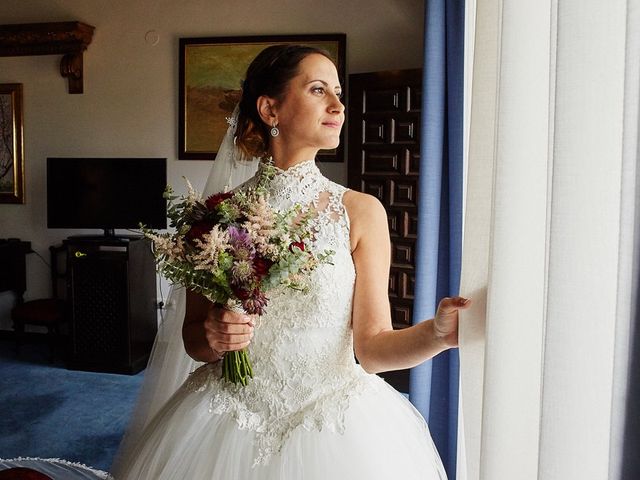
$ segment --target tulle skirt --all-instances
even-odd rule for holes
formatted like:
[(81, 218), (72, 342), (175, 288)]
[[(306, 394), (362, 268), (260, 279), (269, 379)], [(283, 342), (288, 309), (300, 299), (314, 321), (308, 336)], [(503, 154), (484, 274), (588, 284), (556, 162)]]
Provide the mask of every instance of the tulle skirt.
[(445, 480), (446, 475), (424, 419), (408, 400), (375, 375), (372, 379), (361, 393), (351, 398), (345, 414), (344, 432), (340, 433), (326, 429), (306, 429), (301, 426), (293, 430), (278, 453), (270, 457), (267, 464), (253, 466), (256, 452), (255, 431), (240, 429), (231, 415), (210, 413), (210, 392), (192, 392), (185, 388), (178, 390), (145, 430), (136, 446), (114, 474), (116, 480), (355, 480), (387, 480), (392, 479), (415, 480)]

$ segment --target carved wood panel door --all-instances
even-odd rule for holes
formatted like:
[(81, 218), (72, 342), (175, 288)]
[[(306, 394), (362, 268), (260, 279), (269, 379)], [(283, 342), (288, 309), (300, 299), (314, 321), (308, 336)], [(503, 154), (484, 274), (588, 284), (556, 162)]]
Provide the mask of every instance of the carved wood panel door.
[[(411, 326), (415, 279), (415, 249), (417, 230), (417, 204), (420, 149), (420, 118), (422, 69), (407, 70), (354, 74), (349, 76), (348, 187), (352, 189), (372, 194), (380, 200), (387, 212), (391, 242), (391, 264), (389, 282), (389, 297), (393, 324), (396, 329)], [(408, 370), (383, 375), (392, 385), (402, 391), (408, 392)]]

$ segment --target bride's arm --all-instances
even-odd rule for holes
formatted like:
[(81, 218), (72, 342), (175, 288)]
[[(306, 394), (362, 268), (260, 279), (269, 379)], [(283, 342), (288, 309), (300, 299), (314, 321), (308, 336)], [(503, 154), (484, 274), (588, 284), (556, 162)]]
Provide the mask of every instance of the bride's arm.
[(213, 363), (221, 359), (223, 352), (239, 350), (249, 345), (253, 330), (253, 323), (248, 316), (220, 308), (214, 307), (212, 303), (200, 294), (187, 290), (186, 303), (186, 311), (182, 331), (183, 341), (187, 354), (197, 361)]
[(462, 297), (446, 298), (441, 301), (435, 318), (401, 330), (393, 330), (388, 295), (388, 283), (390, 263), (390, 244), (386, 213), (381, 203), (373, 196), (351, 191), (345, 195), (344, 201), (350, 218), (352, 254), (356, 270), (356, 279), (352, 314), (355, 354), (363, 368), (370, 374), (413, 367), (449, 348), (457, 346), (458, 309), (467, 308), (471, 303), (462, 304)]

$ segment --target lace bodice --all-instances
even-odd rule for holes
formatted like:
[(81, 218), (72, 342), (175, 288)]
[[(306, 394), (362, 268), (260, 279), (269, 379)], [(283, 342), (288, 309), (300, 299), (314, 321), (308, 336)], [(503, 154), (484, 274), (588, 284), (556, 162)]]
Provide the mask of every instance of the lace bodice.
[[(191, 375), (186, 387), (194, 391), (205, 391), (210, 394), (210, 412), (214, 414), (231, 414), (241, 429), (255, 430), (257, 446), (256, 464), (267, 462), (270, 456), (279, 451), (294, 428), (325, 429), (342, 432), (344, 427), (344, 413), (352, 396), (359, 393), (372, 376), (365, 373), (354, 360), (351, 316), (355, 271), (350, 252), (349, 221), (342, 199), (346, 188), (330, 181), (321, 174), (314, 161), (306, 161), (286, 170), (279, 170), (270, 185), (270, 205), (276, 209), (285, 210), (297, 203), (314, 208), (317, 213), (311, 224), (313, 235), (312, 247), (319, 252), (330, 249), (335, 252), (331, 264), (321, 264), (311, 275), (309, 292), (303, 293), (284, 288), (271, 292), (266, 313), (257, 324), (249, 352), (255, 377), (245, 387), (234, 385), (221, 379), (221, 362), (205, 365)], [(245, 185), (255, 185), (259, 173)]]

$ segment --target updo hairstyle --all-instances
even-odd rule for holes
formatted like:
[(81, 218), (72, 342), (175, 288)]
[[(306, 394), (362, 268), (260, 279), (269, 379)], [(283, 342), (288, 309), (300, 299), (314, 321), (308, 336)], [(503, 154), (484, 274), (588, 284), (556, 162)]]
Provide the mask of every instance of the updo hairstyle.
[(310, 54), (321, 54), (333, 62), (328, 52), (318, 48), (301, 45), (284, 44), (267, 47), (256, 57), (248, 67), (242, 89), (236, 132), (236, 144), (248, 157), (263, 157), (268, 153), (270, 141), (270, 125), (266, 125), (262, 120), (257, 109), (257, 100), (262, 94), (282, 102), (289, 83), (299, 72), (299, 63)]

